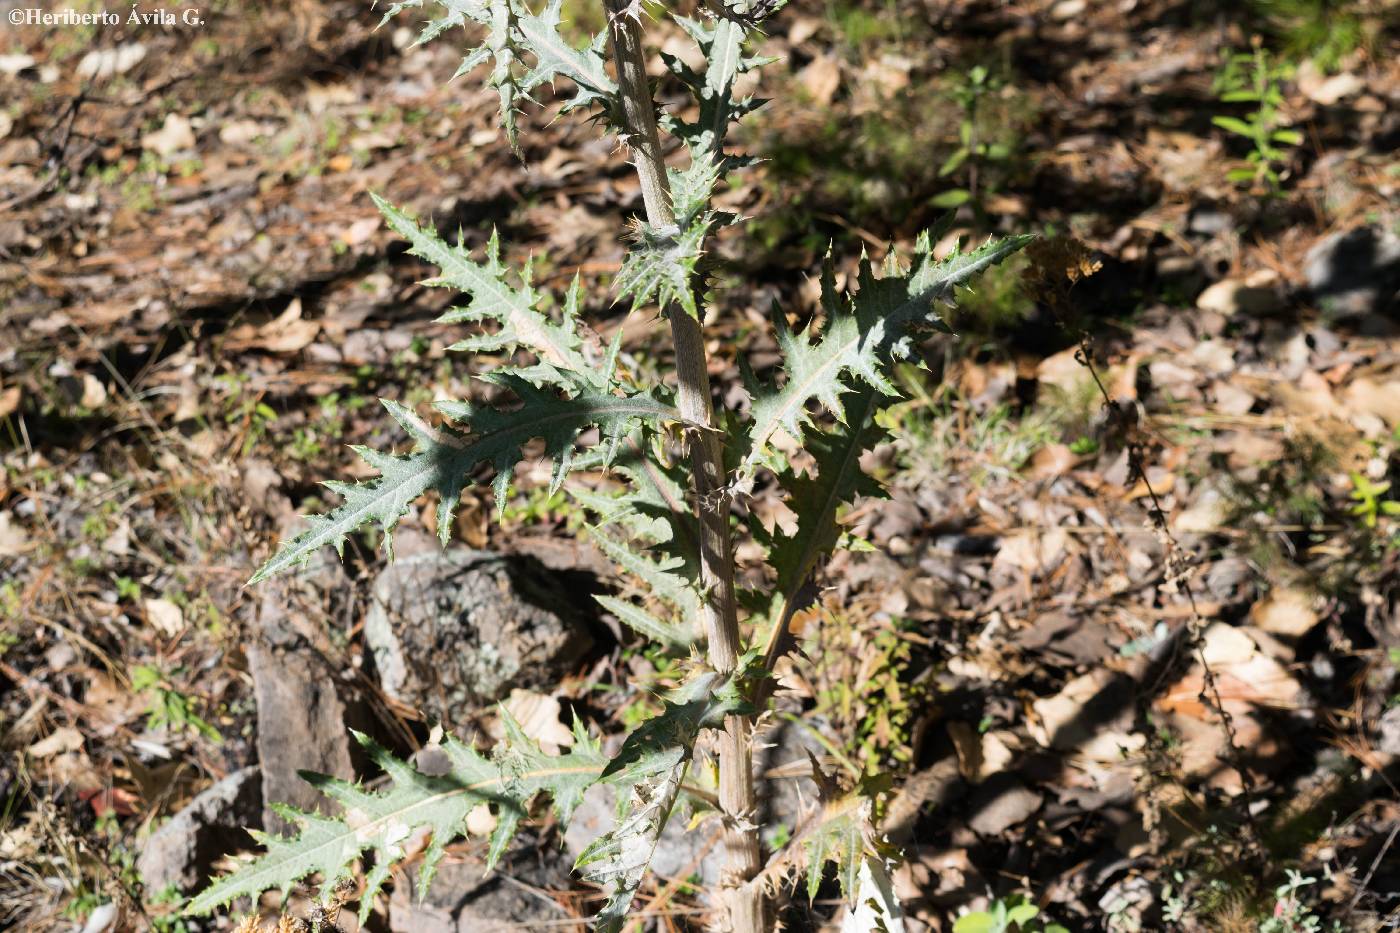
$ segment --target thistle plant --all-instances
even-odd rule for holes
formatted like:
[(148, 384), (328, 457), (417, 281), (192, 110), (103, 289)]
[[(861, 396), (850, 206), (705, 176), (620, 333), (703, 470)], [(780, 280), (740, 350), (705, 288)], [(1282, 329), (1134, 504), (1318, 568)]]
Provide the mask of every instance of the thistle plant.
[[(574, 469), (607, 470), (626, 488), (619, 495), (579, 488), (578, 501), (598, 519), (589, 532), (629, 584), (598, 602), (624, 624), (687, 661), (685, 680), (609, 759), (584, 724), (574, 723), (574, 744), (563, 754), (548, 754), (503, 713), (505, 737), (489, 755), (449, 736), (441, 746), (451, 764), (445, 774), (427, 776), (359, 734), (356, 738), (389, 778), (382, 791), (311, 773), (306, 778), (341, 808), (337, 817), (280, 807), (296, 836), (259, 835), (266, 852), (196, 895), (188, 909), (197, 913), (318, 875), (323, 891), (335, 891), (365, 860), (362, 919), (414, 835), (430, 832), (417, 873), (420, 895), (427, 890), (448, 843), (465, 834), (468, 815), (484, 804), (494, 814), (487, 869), (499, 859), (524, 819), (547, 798), (561, 823), (567, 823), (590, 785), (615, 787), (619, 804), (616, 824), (577, 858), (576, 870), (606, 895), (594, 921), (596, 930), (620, 931), (704, 733), (712, 734), (727, 866), (714, 899), (718, 927), (746, 933), (773, 929), (772, 901), (794, 871), (806, 869), (812, 895), (832, 862), (849, 899), (871, 905), (886, 862), (870, 817), (879, 780), (844, 789), (814, 768), (823, 806), (778, 852), (763, 851), (753, 763), (756, 724), (772, 694), (770, 677), (794, 615), (810, 601), (824, 561), (843, 540), (840, 513), (855, 496), (881, 493), (859, 466), (861, 454), (882, 440), (874, 415), (897, 396), (891, 367), (911, 356), (921, 331), (945, 329), (939, 311), (959, 286), (1024, 245), (1030, 237), (1012, 237), (934, 258), (952, 218), (920, 237), (907, 263), (891, 255), (878, 270), (862, 259), (854, 290), (840, 294), (830, 259), (822, 272), (821, 321), (794, 331), (781, 307), (771, 315), (783, 362), (766, 382), (746, 372), (751, 400), (747, 412), (715, 413), (703, 331), (707, 284), (701, 259), (719, 228), (740, 222), (713, 205), (720, 180), (754, 162), (726, 146), (729, 128), (763, 103), (735, 92), (738, 77), (768, 63), (748, 50), (775, 4), (716, 0), (695, 18), (671, 14), (705, 59), (703, 72), (662, 52), (668, 80), (694, 103), (659, 116), (646, 68), (641, 1), (609, 0), (606, 30), (578, 48), (560, 36), (561, 0), (536, 12), (522, 0), (404, 0), (389, 7), (386, 19), (415, 8), (429, 15), (419, 42), (466, 33), (476, 39), (457, 74), (487, 65), (508, 141), (518, 147), (517, 113), (547, 83), (573, 89), (562, 109), (590, 114), (626, 145), (640, 181), (643, 209), (613, 288), (634, 313), (654, 309), (669, 325), (675, 379), (652, 383), (623, 364), (618, 337), (605, 348), (579, 320), (583, 289), (578, 280), (559, 297), (534, 284), (529, 267), (507, 269), (494, 234), (480, 255), (375, 197), (388, 225), (441, 274), (425, 284), (460, 290), (469, 301), (441, 318), (474, 326), (454, 350), (509, 354), (516, 363), (478, 376), (516, 400), (498, 407), (440, 400), (431, 418), (386, 399), (388, 411), (416, 445), (407, 455), (355, 448), (380, 475), (362, 484), (327, 483), (345, 501), (289, 540), (252, 576), (252, 584), (294, 567), (367, 524), (378, 523), (390, 559), (394, 526), (420, 496), (435, 493), (438, 530), (446, 546), (461, 493), (483, 463), (490, 463), (496, 506), (504, 508), (524, 445), (539, 438), (552, 465), (551, 495)], [(762, 592), (736, 592), (733, 553), (739, 508), (758, 486), (779, 491), (797, 516), (796, 532), (778, 537), (755, 526), (747, 532), (766, 550), (772, 583)], [(806, 447), (813, 465), (799, 471), (779, 451), (783, 436)], [(682, 437), (688, 458), (674, 463), (664, 455), (667, 438)]]

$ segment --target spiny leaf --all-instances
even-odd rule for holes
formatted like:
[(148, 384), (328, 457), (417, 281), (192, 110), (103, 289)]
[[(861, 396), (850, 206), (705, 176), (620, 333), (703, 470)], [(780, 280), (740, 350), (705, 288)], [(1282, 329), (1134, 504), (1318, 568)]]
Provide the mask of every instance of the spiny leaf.
[[(657, 460), (660, 435), (653, 436), (651, 444), (639, 431), (624, 441), (609, 466), (612, 473), (627, 481), (625, 490), (612, 493), (581, 487), (571, 488), (571, 493), (584, 507), (599, 516), (594, 531), (601, 534), (617, 532), (614, 536), (632, 542), (633, 548), (676, 559), (681, 562), (670, 570), (689, 580), (695, 579), (699, 562), (697, 518), (688, 505), (684, 470), (677, 465), (667, 466)], [(577, 461), (577, 469), (594, 469), (603, 467), (602, 451), (596, 448)]]
[(551, 0), (540, 15), (532, 14), (521, 5), (518, 20), (524, 46), (535, 59), (535, 64), (522, 83), (527, 91), (561, 76), (573, 81), (578, 89), (576, 96), (565, 105), (565, 111), (596, 103), (608, 107), (617, 87), (606, 72), (603, 50), (607, 35), (601, 33), (587, 46), (581, 49), (572, 47), (559, 33), (558, 27), (561, 22), (562, 0)]
[(779, 601), (775, 619), (776, 631), (781, 632), (797, 608), (797, 597), (821, 558), (834, 550), (839, 536), (838, 509), (857, 495), (884, 496), (883, 489), (860, 469), (860, 455), (880, 441), (885, 433), (874, 424), (874, 415), (887, 400), (872, 387), (866, 386), (839, 399), (848, 421), (827, 432), (809, 428), (804, 435), (804, 448), (814, 456), (816, 470), (800, 475), (787, 468), (778, 478), (798, 520), (795, 534), (776, 536), (768, 553), (769, 563), (777, 573), (776, 591)]
[(694, 677), (668, 699), (662, 712), (627, 737), (618, 755), (606, 766), (601, 779), (628, 789), (616, 826), (582, 852), (575, 865), (587, 879), (601, 885), (609, 898), (594, 920), (599, 933), (618, 933), (650, 863), (658, 839), (671, 813), (700, 729), (720, 726), (727, 714), (747, 711), (740, 679), (710, 671)]
[[(468, 21), (480, 22), (484, 17), (484, 5), (474, 0), (436, 0), (437, 5), (442, 6), (442, 15), (428, 19), (414, 44), (421, 45), (435, 38), (451, 28), (466, 25)], [(394, 17), (408, 9), (424, 9), (425, 0), (401, 0), (390, 4), (379, 24), (381, 27), (386, 24)]]
[(709, 215), (686, 226), (672, 225), (661, 229), (643, 221), (636, 227), (634, 244), (628, 252), (615, 282), (618, 299), (630, 299), (634, 308), (654, 302), (663, 309), (675, 303), (693, 317), (698, 317), (698, 307), (693, 280), (702, 253), (701, 248), (709, 229)]
[(502, 352), (522, 346), (552, 366), (579, 374), (597, 374), (596, 385), (607, 378), (581, 354), (582, 341), (575, 330), (579, 291), (576, 279), (566, 299), (563, 325), (556, 324), (538, 308), (543, 296), (533, 288), (528, 265), (523, 272), (521, 285), (515, 288), (507, 279), (507, 268), (501, 263), (498, 237), (493, 230), (482, 263), (475, 262), (460, 241), (454, 246), (442, 240), (435, 232), (420, 225), (377, 194), (370, 195), (392, 229), (410, 243), (410, 253), (438, 266), (442, 274), (422, 283), (427, 286), (456, 288), (472, 298), (470, 307), (451, 310), (437, 319), (443, 323), (493, 321), (500, 325), (496, 333), (476, 336), (458, 342), (449, 349), (476, 352)]
[(823, 299), (828, 319), (819, 338), (809, 329), (794, 335), (779, 312), (775, 312), (774, 322), (788, 380), (780, 388), (768, 387), (755, 390), (747, 447), (738, 469), (736, 484), (744, 488), (756, 469), (767, 461), (773, 435), (781, 429), (796, 439), (811, 420), (806, 405), (815, 399), (840, 418), (844, 417), (840, 401), (842, 391), (863, 384), (892, 395), (894, 388), (883, 373), (891, 361), (907, 357), (912, 349), (911, 328), (916, 325), (944, 327), (933, 303), (951, 298), (956, 287), (1030, 243), (1035, 236), (1017, 236), (991, 241), (969, 253), (958, 251), (943, 260), (934, 260), (928, 233), (917, 242), (913, 270), (903, 275), (888, 268), (884, 278), (876, 278), (869, 262), (862, 260), (858, 291), (852, 300), (843, 303), (835, 294), (834, 277), (829, 265), (823, 275)]
[(813, 780), (817, 783), (820, 808), (801, 824), (792, 839), (770, 860), (754, 883), (773, 891), (795, 869), (806, 868), (808, 897), (814, 899), (819, 890), (826, 863), (836, 863), (843, 894), (849, 900), (857, 894), (861, 861), (868, 856), (883, 857), (888, 854), (888, 844), (878, 837), (872, 820), (876, 798), (888, 791), (891, 781), (890, 774), (866, 776), (850, 791), (842, 792), (834, 780), (823, 771), (815, 758), (810, 753)]
[(680, 59), (663, 52), (662, 57), (665, 64), (690, 90), (699, 105), (699, 119), (692, 124), (669, 114), (662, 117), (667, 129), (685, 141), (694, 158), (711, 157), (725, 170), (740, 167), (748, 160), (724, 154), (724, 144), (730, 123), (760, 107), (763, 102), (748, 98), (735, 101), (732, 93), (735, 79), (741, 74), (774, 60), (769, 58), (746, 57), (741, 52), (749, 31), (744, 24), (730, 18), (716, 18), (711, 26), (702, 21), (675, 14), (674, 19), (698, 45), (706, 60), (705, 73), (698, 74)]
[(623, 599), (597, 594), (594, 599), (607, 611), (611, 613), (630, 628), (665, 647), (682, 650), (688, 649), (695, 641), (693, 626), (664, 622), (648, 611)]
[(699, 221), (708, 220), (707, 213), (710, 200), (719, 178), (721, 169), (720, 161), (707, 154), (693, 158), (690, 166), (683, 171), (672, 169), (668, 170), (672, 194), (673, 209), (678, 222), (682, 227), (688, 227)]
[(569, 469), (574, 442), (585, 428), (597, 424), (604, 440), (625, 436), (639, 420), (656, 422), (678, 418), (673, 408), (644, 394), (618, 395), (581, 385), (573, 397), (562, 397), (539, 388), (514, 374), (495, 374), (488, 380), (507, 387), (522, 399), (524, 407), (513, 411), (478, 408), (459, 402), (438, 402), (436, 407), (451, 418), (468, 423), (470, 434), (434, 429), (397, 403), (384, 401), (391, 414), (418, 442), (413, 453), (399, 457), (359, 447), (353, 449), (382, 475), (362, 484), (326, 483), (329, 488), (345, 497), (344, 504), (325, 515), (309, 518), (310, 528), (288, 541), (248, 582), (253, 584), (307, 560), (319, 548), (328, 544), (342, 550), (346, 536), (369, 522), (378, 522), (385, 533), (385, 550), (392, 559), (392, 530), (414, 500), (430, 489), (439, 491), (438, 523), (445, 545), (459, 497), (471, 470), (485, 460), (497, 470), (494, 485), (499, 509), (505, 506), (514, 465), (520, 460), (522, 444), (537, 437), (545, 440), (545, 456), (555, 462), (554, 488)]
[(481, 803), (493, 806), (498, 820), (488, 855), (488, 870), (496, 862), (537, 793), (548, 793), (561, 820), (567, 822), (586, 788), (596, 781), (607, 763), (598, 744), (575, 723), (575, 745), (565, 754), (551, 757), (525, 735), (508, 714), (503, 714), (507, 736), (491, 760), (450, 736), (443, 745), (450, 765), (447, 775), (429, 777), (391, 755), (368, 737), (356, 732), (354, 736), (392, 781), (388, 789), (379, 793), (338, 779), (303, 771), (303, 777), (342, 806), (342, 816), (331, 818), (278, 806), (278, 813), (301, 828), (294, 837), (257, 834), (267, 851), (258, 859), (217, 880), (188, 903), (186, 914), (203, 914), (240, 896), (255, 897), (274, 887), (285, 892), (296, 882), (312, 874), (320, 874), (325, 891), (350, 874), (353, 862), (368, 850), (376, 859), (361, 901), (360, 922), (366, 921), (375, 895), (393, 864), (405, 856), (403, 845), (419, 828), (428, 827), (432, 834), (419, 875), (420, 896), (426, 890), (448, 843), (464, 833), (468, 814)]
[[(574, 82), (578, 93), (563, 107), (566, 111), (597, 103), (607, 114), (615, 110), (616, 86), (604, 68), (603, 46), (605, 33), (583, 48), (574, 48), (559, 33), (563, 0), (549, 0), (541, 14), (534, 14), (522, 0), (434, 0), (445, 9), (443, 15), (430, 21), (417, 41), (421, 44), (454, 26), (474, 23), (487, 28), (482, 44), (468, 51), (453, 78), (460, 76), (489, 60), (495, 61), (487, 83), (499, 93), (501, 119), (512, 149), (518, 152), (517, 106), (537, 87), (564, 77)], [(384, 21), (408, 8), (422, 7), (425, 0), (404, 0), (391, 5)]]
[(689, 578), (679, 571), (685, 566), (679, 558), (668, 558), (656, 561), (590, 528), (590, 535), (604, 553), (626, 571), (647, 584), (653, 594), (677, 607), (683, 618), (695, 618), (699, 611), (699, 596)]
[(634, 630), (669, 647), (687, 649), (698, 639), (695, 620), (699, 618), (700, 599), (693, 582), (693, 567), (688, 568), (681, 558), (669, 557), (658, 560), (638, 551), (598, 529), (589, 527), (589, 534), (602, 551), (616, 563), (637, 583), (644, 596), (648, 595), (668, 608), (671, 621), (664, 621), (645, 609), (627, 600), (609, 596), (595, 596), (598, 603)]

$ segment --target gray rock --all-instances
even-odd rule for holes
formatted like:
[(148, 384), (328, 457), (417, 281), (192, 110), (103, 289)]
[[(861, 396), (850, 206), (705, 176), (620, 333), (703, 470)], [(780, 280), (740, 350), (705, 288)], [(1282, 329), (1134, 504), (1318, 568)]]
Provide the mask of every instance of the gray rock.
[(399, 559), (380, 574), (373, 585), (371, 605), (363, 632), (386, 693), (435, 717), (451, 719), (453, 710), (503, 698), (512, 688), (549, 684), (588, 649), (592, 638), (567, 610), (579, 602), (577, 594), (567, 594), (545, 574), (532, 573), (510, 558), (486, 552), (458, 549), (424, 552)]
[(1305, 258), (1304, 274), (1309, 288), (1323, 310), (1341, 317), (1360, 316), (1373, 313), (1382, 313), (1395, 306), (1400, 284), (1400, 236), (1379, 226), (1362, 227), (1329, 235), (1314, 245)]
[(1387, 710), (1379, 719), (1377, 747), (1382, 753), (1400, 756), (1400, 706), (1395, 706)]
[(1203, 208), (1192, 211), (1188, 223), (1188, 230), (1193, 233), (1208, 236), (1215, 236), (1226, 233), (1234, 229), (1235, 222), (1232, 216), (1226, 212), (1210, 208)]
[(262, 801), (260, 769), (255, 765), (232, 773), (204, 791), (146, 838), (137, 860), (137, 867), (148, 893), (154, 894), (173, 884), (182, 892), (189, 892), (205, 882), (215, 860), (250, 843), (246, 828), (260, 826)]
[(489, 875), (483, 876), (481, 864), (446, 860), (439, 868), (422, 902), (417, 898), (417, 868), (410, 869), (404, 884), (396, 884), (389, 901), (389, 930), (395, 933), (516, 933), (542, 921), (561, 921), (569, 916), (542, 892), (547, 889), (567, 887), (568, 871), (553, 849), (542, 847), (539, 860), (528, 861), (518, 858)]
[(982, 836), (996, 836), (1028, 818), (1039, 809), (1043, 801), (1042, 796), (1008, 774), (1003, 773), (994, 776), (982, 784), (974, 793), (968, 805), (972, 815), (968, 822), (970, 828)]
[[(349, 668), (335, 658), (324, 633), (312, 620), (323, 618), (319, 590), (311, 576), (270, 580), (258, 611), (255, 636), (247, 650), (257, 709), (257, 749), (263, 776), (263, 798), (269, 803), (286, 803), (308, 812), (329, 809), (323, 797), (296, 773), (304, 769), (352, 780), (354, 776), (348, 727), (369, 728), (361, 705), (342, 676)], [(269, 808), (264, 813), (264, 827), (282, 833), (294, 828)], [(329, 567), (321, 572), (339, 574), (339, 567)]]

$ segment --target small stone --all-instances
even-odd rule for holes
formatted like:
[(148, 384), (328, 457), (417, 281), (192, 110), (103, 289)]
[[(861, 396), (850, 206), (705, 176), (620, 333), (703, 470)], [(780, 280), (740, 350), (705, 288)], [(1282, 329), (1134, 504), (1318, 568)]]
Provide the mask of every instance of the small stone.
[(255, 765), (234, 772), (201, 793), (178, 813), (155, 830), (144, 842), (137, 860), (137, 867), (147, 891), (154, 893), (173, 885), (183, 892), (191, 891), (205, 882), (215, 861), (222, 856), (245, 846), (251, 841), (245, 829), (259, 826), (262, 801), (260, 769)]
[(466, 549), (434, 550), (399, 558), (376, 578), (364, 633), (386, 694), (440, 719), (473, 704), (485, 704), (505, 697), (515, 687), (545, 686), (553, 681), (586, 651), (592, 639), (567, 609), (578, 604), (578, 595), (566, 593), (558, 583), (503, 555)]
[(1371, 313), (1383, 313), (1395, 303), (1400, 285), (1400, 237), (1381, 227), (1364, 226), (1336, 233), (1322, 239), (1306, 255), (1303, 271), (1308, 287), (1323, 311), (1342, 317), (1362, 316)]
[(1213, 311), (1229, 316), (1244, 314), (1253, 316), (1266, 314), (1279, 310), (1283, 304), (1281, 297), (1271, 288), (1258, 287), (1237, 279), (1225, 279), (1211, 285), (1198, 296), (1196, 303), (1197, 308), (1204, 311)]
[(1393, 706), (1380, 717), (1378, 725), (1378, 736), (1376, 747), (1380, 752), (1391, 755), (1400, 755), (1400, 706)]
[(991, 777), (975, 791), (967, 806), (972, 815), (968, 822), (969, 827), (981, 836), (997, 836), (1028, 818), (1040, 808), (1044, 798), (1010, 775), (1003, 773)]
[(142, 148), (153, 151), (164, 158), (181, 151), (194, 149), (196, 141), (190, 122), (178, 113), (169, 113), (160, 130), (143, 135), (141, 141)]
[(1216, 236), (1224, 234), (1235, 228), (1235, 221), (1231, 215), (1221, 210), (1207, 208), (1193, 211), (1188, 222), (1188, 228), (1189, 232), (1204, 236)]
[(148, 49), (141, 43), (132, 43), (115, 48), (96, 49), (89, 52), (80, 60), (76, 70), (76, 76), (81, 79), (103, 79), (126, 73), (145, 58)]

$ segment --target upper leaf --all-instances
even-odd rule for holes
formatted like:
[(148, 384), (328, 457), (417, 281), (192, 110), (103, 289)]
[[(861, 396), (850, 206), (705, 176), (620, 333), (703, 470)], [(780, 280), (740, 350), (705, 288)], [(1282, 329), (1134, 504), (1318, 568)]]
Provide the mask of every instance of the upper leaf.
[(383, 404), (418, 443), (412, 454), (396, 456), (357, 446), (354, 450), (381, 474), (378, 478), (359, 484), (328, 482), (327, 487), (345, 497), (345, 502), (328, 514), (309, 518), (310, 528), (289, 540), (248, 582), (253, 584), (305, 561), (320, 547), (330, 544), (341, 552), (346, 536), (369, 522), (378, 522), (384, 531), (386, 552), (392, 558), (392, 529), (419, 496), (431, 489), (439, 491), (438, 526), (444, 545), (448, 539), (455, 509), (472, 468), (485, 460), (497, 470), (494, 485), (498, 508), (504, 508), (515, 463), (521, 459), (521, 445), (537, 437), (545, 440), (545, 457), (555, 462), (553, 485), (556, 489), (570, 468), (574, 444), (583, 430), (597, 424), (604, 442), (615, 445), (640, 421), (660, 422), (679, 418), (674, 408), (645, 394), (611, 394), (587, 385), (578, 386), (572, 398), (543, 390), (514, 374), (497, 374), (487, 379), (510, 389), (526, 403), (516, 410), (475, 409), (463, 402), (437, 402), (436, 407), (450, 417), (468, 424), (471, 433), (432, 428), (403, 406), (386, 400)]
[(607, 376), (582, 354), (583, 342), (577, 332), (578, 285), (576, 280), (566, 299), (562, 324), (556, 324), (540, 309), (544, 296), (533, 287), (528, 264), (523, 271), (519, 287), (510, 284), (505, 266), (501, 263), (498, 236), (493, 232), (485, 250), (484, 262), (475, 262), (459, 238), (456, 246), (443, 241), (433, 230), (424, 228), (377, 194), (370, 195), (392, 229), (410, 243), (410, 253), (438, 266), (442, 274), (421, 283), (428, 286), (456, 288), (472, 298), (470, 306), (449, 311), (437, 320), (443, 323), (494, 321), (500, 326), (495, 333), (477, 335), (458, 342), (449, 349), (474, 352), (507, 352), (518, 347), (528, 350), (550, 366), (584, 376), (593, 376), (594, 385), (605, 385)]
[(945, 328), (934, 302), (951, 299), (955, 288), (1028, 244), (1036, 237), (1028, 235), (993, 240), (967, 254), (959, 250), (942, 260), (933, 259), (930, 234), (926, 233), (917, 242), (912, 270), (900, 274), (890, 266), (883, 277), (877, 279), (868, 260), (861, 261), (858, 293), (844, 303), (835, 294), (834, 275), (829, 264), (823, 275), (823, 298), (827, 319), (821, 336), (814, 335), (812, 326), (795, 335), (777, 311), (773, 318), (788, 380), (780, 387), (755, 388), (749, 434), (737, 476), (737, 486), (745, 487), (758, 467), (768, 461), (772, 439), (780, 429), (799, 439), (803, 426), (812, 422), (806, 405), (815, 399), (842, 419), (841, 393), (861, 383), (888, 394), (895, 391), (883, 372), (892, 361), (907, 357), (912, 350), (911, 329), (917, 325)]
[(724, 144), (731, 123), (758, 108), (764, 102), (751, 98), (733, 99), (734, 82), (739, 75), (769, 62), (774, 59), (743, 55), (743, 46), (751, 29), (743, 23), (730, 17), (716, 17), (710, 22), (677, 15), (673, 18), (695, 41), (707, 61), (704, 74), (697, 73), (680, 59), (663, 52), (662, 57), (668, 68), (689, 88), (699, 107), (699, 118), (693, 123), (669, 114), (662, 118), (668, 130), (685, 141), (694, 159), (709, 157), (726, 170), (747, 164), (749, 160), (724, 154)]
[[(465, 74), (490, 59), (495, 61), (487, 83), (499, 93), (501, 119), (512, 149), (519, 151), (516, 115), (519, 102), (538, 86), (563, 77), (573, 81), (578, 91), (565, 105), (565, 110), (597, 104), (609, 113), (614, 110), (616, 86), (605, 70), (603, 52), (605, 34), (601, 34), (583, 48), (574, 48), (559, 33), (563, 0), (549, 0), (540, 14), (534, 14), (522, 0), (431, 0), (443, 9), (440, 16), (429, 20), (416, 42), (424, 43), (451, 28), (475, 24), (486, 28), (482, 44), (469, 50), (454, 77)], [(391, 4), (381, 24), (408, 8), (423, 8), (426, 0), (404, 0)]]

